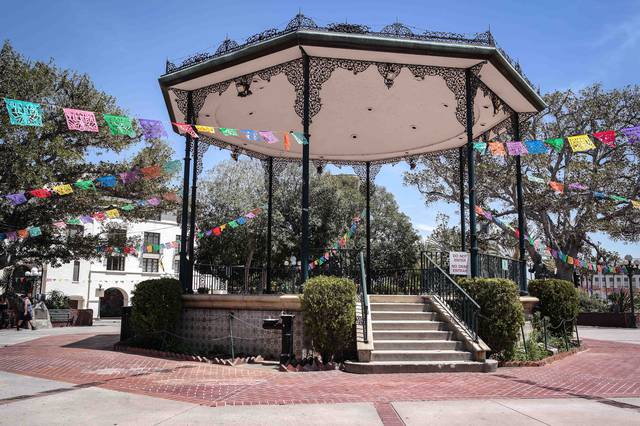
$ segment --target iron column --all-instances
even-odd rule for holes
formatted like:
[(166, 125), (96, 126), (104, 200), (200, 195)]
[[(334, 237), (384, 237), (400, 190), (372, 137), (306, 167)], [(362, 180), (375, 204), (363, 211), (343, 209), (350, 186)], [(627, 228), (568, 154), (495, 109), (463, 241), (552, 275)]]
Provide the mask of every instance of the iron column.
[(464, 183), (464, 170), (465, 162), (464, 151), (464, 147), (459, 147), (459, 188), (460, 220), (461, 244), (461, 251), (466, 251), (466, 222), (465, 218)]
[[(517, 214), (518, 214), (518, 233), (519, 261), (519, 282), (520, 292), (523, 294), (528, 294), (526, 279), (526, 260), (525, 237), (526, 229), (524, 217), (523, 202), (522, 172), (521, 167), (521, 155), (515, 156), (516, 180)], [(515, 111), (512, 116), (513, 126), (513, 130), (514, 140), (519, 141), (520, 137), (519, 114)]]
[(310, 62), (309, 57), (303, 50), (302, 54), (303, 66), (303, 130), (305, 137), (308, 142), (302, 146), (302, 233), (301, 256), (301, 264), (304, 283), (308, 278), (309, 242), (309, 163), (310, 151), (309, 153), (310, 143), (309, 127), (310, 119), (310, 86), (309, 82), (310, 76)]
[[(187, 292), (191, 293), (193, 285), (193, 274), (195, 259), (194, 252), (195, 246), (196, 208), (197, 174), (198, 176), (198, 150), (199, 138), (194, 138), (193, 143), (193, 171), (191, 191), (191, 199), (190, 218), (189, 223), (190, 227), (189, 236), (188, 259), (189, 268), (188, 271), (188, 281), (190, 285)], [(193, 113), (188, 124), (194, 124)]]
[(465, 76), (466, 100), (466, 122), (467, 144), (467, 164), (468, 170), (469, 202), (470, 248), (471, 276), (476, 277), (478, 273), (478, 248), (477, 241), (476, 218), (475, 166), (475, 157), (473, 147), (473, 98), (474, 94), (472, 88), (472, 81), (473, 77), (470, 69), (465, 69)]
[(366, 282), (367, 290), (370, 294), (371, 290), (371, 277), (370, 273), (371, 269), (371, 252), (370, 247), (371, 243), (370, 220), (370, 162), (366, 162)]
[[(181, 223), (180, 250), (180, 260), (179, 279), (182, 285), (183, 292), (186, 293), (191, 286), (188, 283), (189, 275), (187, 270), (188, 266), (187, 253), (188, 249), (187, 245), (188, 219), (189, 185), (191, 156), (190, 158), (191, 146), (191, 136), (187, 133), (185, 136), (185, 155), (184, 160), (183, 183), (182, 200)], [(190, 121), (193, 110), (192, 97), (192, 92), (187, 93), (187, 121)]]
[(268, 203), (267, 226), (267, 247), (266, 260), (267, 264), (266, 283), (266, 292), (267, 294), (271, 293), (271, 268), (272, 246), (272, 204), (273, 182), (273, 157), (269, 157), (268, 160)]

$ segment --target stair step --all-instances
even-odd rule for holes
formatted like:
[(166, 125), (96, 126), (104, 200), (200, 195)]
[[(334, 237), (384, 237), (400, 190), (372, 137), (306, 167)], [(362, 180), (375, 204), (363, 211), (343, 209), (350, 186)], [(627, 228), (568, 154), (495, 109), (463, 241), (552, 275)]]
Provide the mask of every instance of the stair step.
[(437, 314), (434, 312), (417, 312), (395, 311), (371, 311), (371, 316), (372, 320), (396, 320), (400, 321), (411, 320), (434, 320), (437, 318)]
[(422, 303), (424, 300), (423, 296), (411, 295), (369, 295), (369, 299), (370, 303)]
[(446, 350), (376, 350), (371, 351), (371, 361), (465, 361), (472, 360), (472, 354), (466, 351)]
[(345, 371), (358, 374), (379, 374), (402, 373), (423, 373), (478, 372), (495, 372), (498, 364), (493, 360), (489, 360), (485, 362), (463, 361), (448, 362), (430, 361), (399, 362), (393, 361), (356, 362), (350, 361), (345, 361)]
[(446, 324), (440, 321), (422, 320), (371, 320), (371, 326), (373, 331), (384, 330), (393, 330), (397, 331), (404, 330), (446, 330)]
[(427, 311), (430, 305), (423, 303), (405, 303), (383, 302), (375, 302), (377, 303), (370, 302), (370, 311), (403, 311), (418, 312)]
[(453, 340), (376, 340), (374, 339), (374, 349), (377, 350), (460, 350), (464, 347), (461, 342)]
[(449, 340), (452, 336), (452, 332), (445, 330), (373, 330), (373, 336), (374, 342), (377, 340)]

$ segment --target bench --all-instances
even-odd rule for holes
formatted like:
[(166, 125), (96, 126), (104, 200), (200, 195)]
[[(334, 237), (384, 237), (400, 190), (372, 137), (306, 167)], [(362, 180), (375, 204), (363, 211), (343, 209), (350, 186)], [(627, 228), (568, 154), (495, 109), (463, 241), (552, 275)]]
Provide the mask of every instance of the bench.
[(58, 324), (63, 323), (67, 326), (72, 325), (73, 319), (73, 312), (68, 309), (50, 309), (49, 312), (50, 320), (52, 324)]

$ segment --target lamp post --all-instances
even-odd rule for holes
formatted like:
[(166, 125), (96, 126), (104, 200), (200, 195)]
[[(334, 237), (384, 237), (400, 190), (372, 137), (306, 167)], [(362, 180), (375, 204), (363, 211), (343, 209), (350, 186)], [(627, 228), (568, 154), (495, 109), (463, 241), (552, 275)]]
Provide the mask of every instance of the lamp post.
[(628, 276), (629, 284), (629, 292), (631, 308), (632, 320), (631, 324), (632, 328), (636, 328), (635, 312), (634, 300), (633, 287), (633, 275), (640, 273), (640, 259), (635, 259), (635, 261), (631, 255), (626, 255), (623, 262), (623, 266), (626, 268), (626, 272)]

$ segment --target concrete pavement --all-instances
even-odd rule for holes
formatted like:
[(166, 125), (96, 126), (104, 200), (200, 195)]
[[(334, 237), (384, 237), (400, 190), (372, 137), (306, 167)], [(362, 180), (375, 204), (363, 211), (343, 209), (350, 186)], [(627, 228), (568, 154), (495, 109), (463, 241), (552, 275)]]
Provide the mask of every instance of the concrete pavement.
[(640, 344), (640, 329), (620, 328), (590, 327), (580, 326), (578, 327), (580, 338), (582, 338), (618, 342), (625, 343)]
[(78, 334), (120, 334), (120, 319), (105, 319), (103, 320), (94, 320), (94, 326), (75, 327), (39, 328), (35, 330), (22, 329), (18, 331), (14, 328), (0, 330), (0, 348), (26, 342), (43, 337), (52, 336)]

